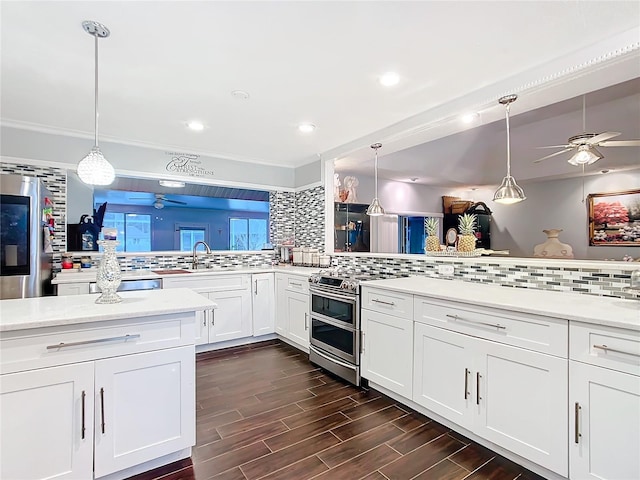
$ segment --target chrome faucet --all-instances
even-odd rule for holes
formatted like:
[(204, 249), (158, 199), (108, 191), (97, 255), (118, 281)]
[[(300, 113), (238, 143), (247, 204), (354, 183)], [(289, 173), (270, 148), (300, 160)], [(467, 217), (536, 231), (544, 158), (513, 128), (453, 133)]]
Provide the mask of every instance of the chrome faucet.
[(196, 252), (197, 246), (201, 244), (205, 246), (207, 254), (211, 254), (211, 251), (209, 245), (204, 241), (198, 241), (194, 244), (193, 248), (192, 269), (197, 269), (198, 262), (197, 261), (197, 250)]

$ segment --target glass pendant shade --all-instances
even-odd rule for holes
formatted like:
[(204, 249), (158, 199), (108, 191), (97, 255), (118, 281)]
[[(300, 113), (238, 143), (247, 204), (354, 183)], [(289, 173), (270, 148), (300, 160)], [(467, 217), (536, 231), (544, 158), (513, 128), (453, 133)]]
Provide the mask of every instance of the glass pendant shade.
[(115, 178), (115, 172), (113, 167), (106, 159), (98, 147), (98, 121), (99, 117), (98, 102), (98, 38), (107, 38), (110, 34), (109, 29), (100, 23), (92, 21), (84, 21), (82, 25), (84, 30), (89, 34), (94, 37), (95, 52), (94, 63), (95, 70), (94, 75), (95, 88), (94, 92), (95, 112), (94, 146), (91, 150), (77, 165), (77, 173), (80, 179), (86, 184), (102, 186), (111, 184)]
[(493, 200), (498, 203), (508, 205), (516, 203), (526, 199), (523, 189), (516, 183), (515, 178), (511, 176), (510, 153), (510, 129), (509, 120), (510, 104), (514, 102), (517, 98), (516, 94), (504, 96), (498, 100), (500, 104), (505, 105), (506, 115), (507, 150), (507, 173), (498, 189), (495, 192)]
[(589, 165), (594, 163), (604, 157), (598, 152), (594, 150), (596, 149), (591, 149), (589, 145), (581, 145), (578, 150), (568, 161), (571, 165), (577, 166), (584, 165)]
[(115, 172), (113, 166), (107, 161), (98, 147), (94, 147), (77, 165), (77, 174), (84, 183), (91, 185), (109, 185), (115, 180)]
[(373, 200), (366, 212), (367, 215), (372, 216), (380, 216), (385, 214), (384, 210), (380, 204), (378, 199), (377, 197), (373, 199)]
[(513, 204), (526, 199), (523, 189), (518, 185), (513, 177), (509, 175), (504, 177), (500, 186), (495, 192), (493, 200), (498, 203), (505, 204)]

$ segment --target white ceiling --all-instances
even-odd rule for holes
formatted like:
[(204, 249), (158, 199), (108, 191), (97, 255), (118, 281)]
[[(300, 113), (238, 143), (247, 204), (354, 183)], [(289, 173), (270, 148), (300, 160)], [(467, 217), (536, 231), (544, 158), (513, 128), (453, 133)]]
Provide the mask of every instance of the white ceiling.
[[(1, 121), (6, 125), (91, 137), (93, 129), (93, 40), (81, 27), (82, 20), (96, 20), (111, 28), (111, 37), (100, 41), (100, 138), (275, 165), (299, 166), (319, 158), (342, 158), (354, 168), (371, 160), (370, 142), (384, 141), (386, 154), (455, 132), (450, 122), (441, 121), (471, 108), (486, 108), (481, 121), (488, 124), (502, 117), (503, 110), (491, 109), (499, 95), (515, 91), (522, 93), (512, 112), (526, 111), (600, 87), (640, 76), (637, 35), (640, 30), (640, 1), (559, 1), (545, 2), (431, 1), (347, 2), (321, 0), (292, 2), (201, 1), (197, 2), (1, 1)], [(557, 79), (601, 53), (618, 48), (630, 37), (631, 54), (601, 63), (612, 70), (606, 75), (574, 75), (574, 85)], [(536, 144), (564, 143), (568, 134), (557, 135), (554, 126), (533, 125), (528, 131), (545, 131), (550, 135), (527, 139), (515, 131), (513, 141)], [(408, 154), (402, 153), (393, 164), (381, 165), (388, 175), (429, 177), (439, 167), (412, 174)], [(443, 171), (461, 168), (455, 159), (478, 141), (469, 133), (456, 152), (438, 156)], [(378, 85), (377, 76), (390, 70), (400, 73), (400, 84), (390, 89)], [(197, 118), (208, 126), (201, 134), (186, 130), (184, 123)], [(500, 127), (496, 126), (485, 139), (500, 152)], [(318, 125), (313, 134), (300, 134), (295, 127), (304, 120)], [(581, 118), (566, 112), (572, 134), (581, 132)], [(239, 89), (251, 94), (248, 100), (234, 99), (230, 92)], [(478, 177), (477, 167), (464, 167), (470, 170), (461, 182)], [(609, 118), (601, 129), (624, 131)], [(588, 111), (588, 119), (597, 119), (596, 106)], [(515, 176), (534, 177), (535, 171), (522, 171)], [(631, 128), (620, 139), (637, 135)], [(491, 172), (481, 161), (476, 166), (485, 172)]]

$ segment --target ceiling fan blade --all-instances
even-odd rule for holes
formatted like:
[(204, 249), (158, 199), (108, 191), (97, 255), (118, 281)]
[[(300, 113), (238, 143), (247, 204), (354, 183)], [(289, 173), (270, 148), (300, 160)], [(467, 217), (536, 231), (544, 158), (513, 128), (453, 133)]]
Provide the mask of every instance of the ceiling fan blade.
[(173, 200), (165, 198), (162, 198), (162, 201), (167, 202), (183, 205), (187, 205), (187, 203), (182, 201)]
[(600, 142), (598, 146), (607, 147), (614, 146), (612, 147), (621, 146), (640, 146), (640, 140), (622, 140), (618, 141), (608, 141)]
[(544, 146), (534, 147), (538, 149), (555, 148), (567, 148), (572, 147), (572, 146), (568, 144), (563, 144), (565, 145), (558, 145)]
[(619, 132), (603, 132), (589, 139), (588, 139), (586, 143), (592, 145), (596, 145), (601, 142), (620, 135), (622, 134)]
[(565, 149), (546, 156), (538, 159), (533, 162), (534, 163), (538, 163), (540, 162), (556, 156), (570, 151), (574, 149), (572, 148), (567, 148)]

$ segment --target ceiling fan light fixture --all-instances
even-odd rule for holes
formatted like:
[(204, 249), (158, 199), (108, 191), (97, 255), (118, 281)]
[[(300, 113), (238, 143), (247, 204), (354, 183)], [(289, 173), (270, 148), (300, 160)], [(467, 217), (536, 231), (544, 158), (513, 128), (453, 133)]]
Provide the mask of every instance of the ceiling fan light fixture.
[(493, 199), (495, 202), (508, 205), (520, 202), (526, 199), (523, 189), (519, 186), (511, 175), (510, 154), (510, 129), (509, 120), (510, 104), (514, 102), (517, 98), (517, 95), (512, 94), (500, 98), (498, 103), (505, 105), (506, 115), (507, 149), (507, 173), (500, 186), (496, 191)]
[(164, 208), (164, 204), (161, 200), (157, 199), (153, 205), (153, 207), (156, 209), (162, 209)]
[(582, 145), (578, 147), (577, 152), (567, 161), (572, 165), (576, 166), (585, 165), (589, 165), (594, 163), (603, 157), (597, 150), (593, 149), (588, 145)]
[(91, 150), (77, 165), (77, 173), (80, 179), (86, 184), (102, 186), (111, 184), (115, 178), (115, 171), (113, 167), (106, 159), (100, 150), (98, 144), (98, 120), (99, 116), (98, 105), (98, 38), (107, 38), (110, 34), (109, 29), (100, 23), (93, 21), (84, 21), (82, 24), (84, 30), (90, 35), (94, 37), (95, 49), (95, 75), (94, 79), (95, 83), (94, 97), (95, 103), (95, 113), (94, 146)]
[(369, 206), (366, 213), (370, 216), (380, 216), (386, 214), (378, 199), (378, 149), (382, 147), (382, 143), (375, 143), (370, 146), (375, 150), (374, 177), (374, 189), (375, 193), (374, 198), (372, 202)]

